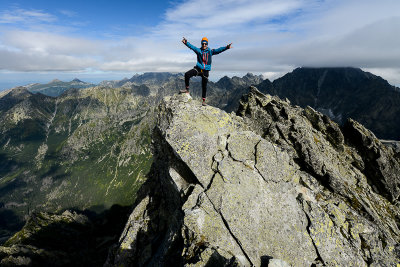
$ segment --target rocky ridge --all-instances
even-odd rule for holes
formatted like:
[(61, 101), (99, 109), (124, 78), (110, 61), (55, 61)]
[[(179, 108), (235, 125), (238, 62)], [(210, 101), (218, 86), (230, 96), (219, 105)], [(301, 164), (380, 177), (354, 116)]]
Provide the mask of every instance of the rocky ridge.
[(280, 78), (273, 81), (266, 80), (256, 86), (260, 91), (283, 98), (287, 98), (294, 104), (305, 108), (307, 105), (328, 116), (335, 121), (342, 125), (346, 122), (347, 118), (353, 118), (362, 124), (380, 138), (389, 139), (400, 140), (400, 93), (397, 88), (391, 85), (385, 80), (380, 77), (357, 68), (304, 68), (298, 68)]
[[(183, 76), (178, 74), (162, 73), (149, 73), (141, 75), (136, 75), (128, 80), (120, 81), (121, 88), (114, 84), (108, 85), (116, 87), (99, 86), (84, 88), (71, 88), (67, 86), (82, 83), (78, 78), (68, 83), (55, 80), (45, 86), (61, 86), (64, 90), (58, 91), (61, 95), (53, 97), (38, 92), (34, 93), (28, 90), (43, 88), (36, 84), (1, 92), (0, 97), (0, 190), (0, 244), (7, 240), (12, 234), (21, 229), (29, 214), (36, 211), (61, 212), (66, 209), (94, 209), (98, 212), (114, 204), (131, 205), (135, 198), (135, 192), (142, 182), (151, 165), (152, 157), (150, 150), (150, 133), (155, 121), (155, 108), (165, 96), (176, 94), (177, 90), (184, 86)], [(250, 74), (242, 78), (234, 77), (230, 82), (231, 88), (248, 84), (261, 78)], [(216, 97), (226, 92), (223, 88), (217, 88), (210, 82), (210, 99), (223, 104), (227, 97)], [(191, 94), (197, 98), (201, 90), (199, 81), (194, 80), (191, 84)]]
[(237, 116), (212, 107), (201, 107), (200, 103), (183, 96), (175, 96), (164, 100), (159, 107), (157, 124), (153, 132), (154, 161), (148, 179), (140, 190), (134, 209), (117, 244), (110, 252), (106, 266), (126, 265), (131, 266), (157, 265), (194, 266), (360, 266), (393, 266), (400, 261), (400, 211), (399, 202), (400, 160), (391, 148), (386, 147), (369, 131), (355, 121), (349, 120), (342, 129), (326, 116), (308, 107), (304, 109), (291, 105), (289, 101), (261, 93), (255, 88), (251, 88), (250, 94), (242, 98)]

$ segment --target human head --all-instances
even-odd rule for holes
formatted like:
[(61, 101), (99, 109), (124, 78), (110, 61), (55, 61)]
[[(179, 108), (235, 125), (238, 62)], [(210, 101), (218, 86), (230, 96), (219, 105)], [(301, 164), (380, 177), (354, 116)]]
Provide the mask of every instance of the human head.
[[(201, 41), (202, 48), (203, 47), (207, 47), (208, 45), (208, 39), (205, 37), (203, 37)], [(205, 44), (205, 46), (202, 45)]]

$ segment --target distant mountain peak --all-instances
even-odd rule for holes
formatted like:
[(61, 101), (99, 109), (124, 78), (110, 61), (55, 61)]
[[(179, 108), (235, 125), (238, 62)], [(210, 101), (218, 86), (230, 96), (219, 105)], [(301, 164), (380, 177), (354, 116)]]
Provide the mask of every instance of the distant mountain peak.
[(26, 93), (31, 94), (26, 88), (22, 86), (17, 86), (19, 87), (12, 88), (11, 93), (12, 91), (13, 95), (25, 94)]
[(77, 78), (75, 78), (71, 81), (74, 82), (84, 83), (84, 82)]
[(225, 75), (224, 77), (223, 75), (222, 79), (221, 77), (219, 81), (229, 81), (232, 79), (230, 78), (229, 77)]
[(25, 87), (21, 86), (18, 86), (0, 93), (0, 98), (5, 97), (17, 99), (24, 99), (32, 95), (32, 93), (28, 91)]
[(58, 79), (55, 79), (50, 82), (51, 83), (55, 83), (62, 82), (62, 81)]

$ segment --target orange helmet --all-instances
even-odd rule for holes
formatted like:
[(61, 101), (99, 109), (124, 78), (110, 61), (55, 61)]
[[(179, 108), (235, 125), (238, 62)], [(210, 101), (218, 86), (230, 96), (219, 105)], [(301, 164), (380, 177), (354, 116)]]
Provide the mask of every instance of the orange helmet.
[(203, 37), (201, 41), (201, 43), (206, 42), (208, 45), (208, 38), (207, 37)]

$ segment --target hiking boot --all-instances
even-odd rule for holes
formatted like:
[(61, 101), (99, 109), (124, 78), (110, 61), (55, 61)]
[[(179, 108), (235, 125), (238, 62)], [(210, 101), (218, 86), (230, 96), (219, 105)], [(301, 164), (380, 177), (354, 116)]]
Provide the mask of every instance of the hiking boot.
[(178, 92), (181, 94), (185, 93), (189, 94), (189, 90), (187, 89), (183, 89)]
[(207, 102), (206, 104), (205, 100), (203, 100), (202, 105), (203, 106), (207, 106)]

